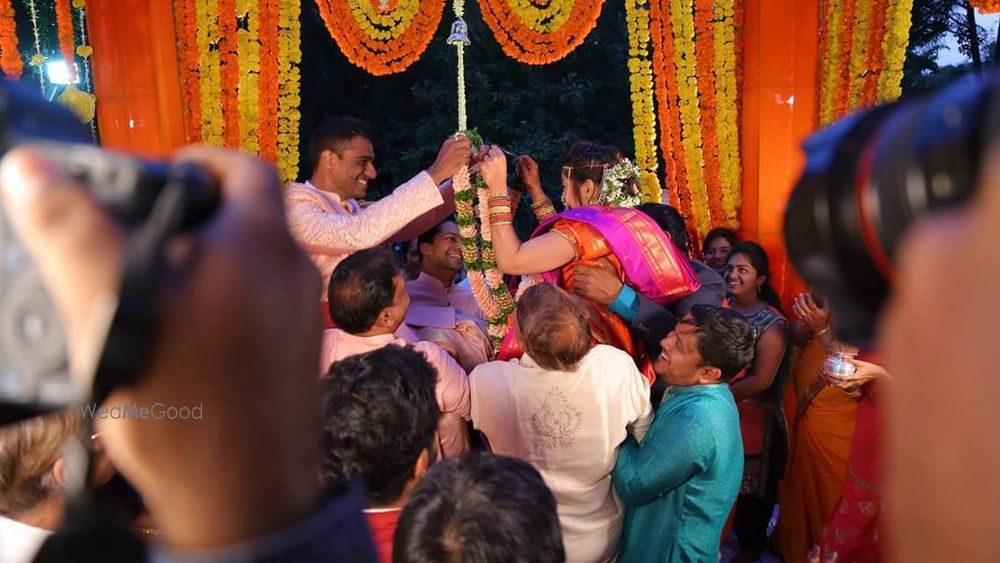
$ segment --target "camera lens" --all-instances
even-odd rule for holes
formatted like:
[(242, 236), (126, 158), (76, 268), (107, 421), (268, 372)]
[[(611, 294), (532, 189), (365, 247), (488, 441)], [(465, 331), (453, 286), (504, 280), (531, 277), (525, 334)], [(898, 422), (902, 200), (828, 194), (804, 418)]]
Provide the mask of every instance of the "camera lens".
[(964, 80), (931, 97), (906, 100), (855, 113), (814, 134), (803, 144), (808, 157), (805, 169), (790, 199), (785, 216), (785, 239), (790, 258), (804, 279), (827, 295), (838, 317), (838, 335), (848, 341), (863, 345), (869, 341), (878, 314), (893, 284), (894, 262), (900, 241), (909, 226), (917, 219), (931, 211), (963, 202), (972, 194), (983, 155), (998, 127), (997, 76), (984, 79)]

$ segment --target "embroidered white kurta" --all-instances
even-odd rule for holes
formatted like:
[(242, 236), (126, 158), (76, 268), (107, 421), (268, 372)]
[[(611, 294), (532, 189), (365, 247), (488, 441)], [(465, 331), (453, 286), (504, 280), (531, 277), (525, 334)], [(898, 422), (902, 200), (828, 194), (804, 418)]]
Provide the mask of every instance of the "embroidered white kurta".
[(652, 420), (648, 383), (627, 353), (611, 346), (598, 345), (587, 354), (574, 372), (551, 371), (540, 367), (528, 356), (506, 362), (492, 362), (478, 367), (470, 376), (473, 423), (487, 438), (494, 453), (523, 459), (538, 469), (556, 499), (568, 563), (610, 561), (616, 553), (622, 526), (623, 510), (612, 489), (611, 476), (619, 447), (629, 431), (640, 441)]

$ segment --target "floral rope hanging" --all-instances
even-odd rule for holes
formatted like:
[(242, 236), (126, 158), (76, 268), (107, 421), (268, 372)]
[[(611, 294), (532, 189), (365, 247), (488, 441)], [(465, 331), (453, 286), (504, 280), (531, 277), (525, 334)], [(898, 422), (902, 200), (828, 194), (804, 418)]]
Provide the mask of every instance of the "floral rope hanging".
[(507, 55), (521, 62), (538, 65), (550, 63), (561, 59), (582, 43), (595, 26), (603, 4), (603, 0), (479, 0), (482, 17)]
[(423, 54), (437, 29), (444, 11), (445, 0), (316, 0), (320, 14), (331, 36), (351, 63), (374, 75), (384, 75), (401, 72), (407, 68)]
[[(497, 266), (492, 244), (488, 204), (488, 188), (480, 175), (470, 173), (468, 166), (463, 166), (453, 179), (456, 208), (456, 219), (463, 258), (472, 292), (488, 323), (488, 337), (495, 351), (499, 348), (507, 332), (508, 318), (515, 308), (514, 301)], [(456, 47), (457, 65), (458, 128), (472, 141), (474, 148), (480, 149), (484, 143), (476, 132), (467, 130), (466, 99), (464, 76), (464, 48), (470, 44), (467, 26), (464, 20), (464, 0), (454, 0), (453, 8), (456, 19), (453, 24), (447, 43)]]

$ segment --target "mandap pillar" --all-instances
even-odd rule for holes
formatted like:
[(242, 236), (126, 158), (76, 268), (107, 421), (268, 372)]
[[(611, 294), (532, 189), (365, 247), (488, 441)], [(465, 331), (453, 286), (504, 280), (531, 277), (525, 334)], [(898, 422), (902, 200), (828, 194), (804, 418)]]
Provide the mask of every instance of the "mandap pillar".
[(743, 169), (743, 203), (741, 211), (741, 237), (759, 242), (767, 251), (771, 261), (772, 283), (786, 305), (805, 286), (792, 269), (785, 251), (782, 226), (786, 201), (806, 161), (799, 145), (818, 125), (819, 2), (815, 0), (744, 0), (744, 65), (741, 145)]
[(90, 43), (95, 51), (92, 58), (94, 89), (97, 100), (97, 117), (103, 146), (149, 157), (165, 157), (185, 143), (179, 73), (174, 28), (172, 0), (88, 0), (87, 19)]

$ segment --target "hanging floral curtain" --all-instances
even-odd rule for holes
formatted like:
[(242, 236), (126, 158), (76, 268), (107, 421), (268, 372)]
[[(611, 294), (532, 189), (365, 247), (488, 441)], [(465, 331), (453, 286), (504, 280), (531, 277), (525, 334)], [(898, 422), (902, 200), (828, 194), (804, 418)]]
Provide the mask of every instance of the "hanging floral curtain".
[(547, 64), (561, 59), (582, 43), (595, 26), (603, 4), (603, 0), (479, 0), (482, 17), (507, 55), (521, 62), (537, 65)]
[(351, 63), (375, 75), (384, 75), (401, 72), (407, 68), (423, 54), (437, 29), (443, 15), (445, 0), (316, 0), (320, 14), (331, 36)]
[(821, 4), (820, 41), (820, 123), (826, 125), (856, 108), (892, 100), (899, 96), (909, 34), (912, 0), (824, 0)]
[(282, 179), (288, 181), (297, 178), (299, 164), (300, 46), (300, 2), (293, 0), (174, 0), (187, 142), (242, 149), (274, 162)]
[[(712, 228), (717, 226), (738, 227), (738, 215), (742, 197), (739, 133), (740, 111), (742, 0), (649, 0), (649, 36), (652, 42), (651, 64), (654, 82), (660, 144), (664, 160), (664, 186), (671, 204), (686, 216), (694, 245)], [(641, 61), (633, 72), (633, 85), (637, 79), (642, 83), (644, 70)], [(644, 38), (641, 25), (636, 25), (636, 32), (640, 41)], [(647, 118), (636, 115), (637, 121)], [(640, 11), (642, 4), (632, 9)], [(644, 132), (644, 140), (651, 134)]]

